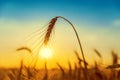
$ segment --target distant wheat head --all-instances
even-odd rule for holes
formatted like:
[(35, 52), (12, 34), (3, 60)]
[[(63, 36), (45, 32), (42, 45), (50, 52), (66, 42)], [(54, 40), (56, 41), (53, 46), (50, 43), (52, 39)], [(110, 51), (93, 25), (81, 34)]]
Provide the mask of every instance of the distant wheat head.
[(100, 53), (97, 49), (94, 49), (94, 51), (98, 56), (98, 57), (102, 58), (101, 54)]
[(24, 47), (17, 48), (16, 51), (26, 50), (27, 51), (30, 53), (32, 53), (32, 50), (27, 47), (23, 46)]
[(112, 64), (114, 65), (110, 65), (105, 68), (109, 69), (116, 68), (120, 68), (120, 64)]

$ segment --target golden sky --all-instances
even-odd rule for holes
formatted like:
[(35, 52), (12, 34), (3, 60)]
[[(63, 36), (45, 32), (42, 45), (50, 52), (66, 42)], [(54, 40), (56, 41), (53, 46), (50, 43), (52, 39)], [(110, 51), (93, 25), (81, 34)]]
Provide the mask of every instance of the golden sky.
[[(103, 56), (104, 65), (112, 63), (111, 62), (111, 51), (114, 50), (120, 56), (119, 51), (120, 53), (120, 11), (119, 2), (114, 1), (98, 2), (97, 1), (93, 2), (87, 3), (83, 1), (77, 1), (71, 0), (68, 4), (67, 0), (60, 2), (55, 2), (57, 1), (51, 2), (47, 1), (47, 3), (43, 1), (44, 2), (35, 1), (33, 4), (32, 0), (30, 2), (24, 1), (26, 2), (8, 1), (1, 1), (0, 4), (0, 67), (15, 67), (19, 65), (21, 60), (21, 59), (25, 58), (25, 63), (29, 64), (31, 60), (32, 56), (28, 52), (24, 51), (17, 52), (16, 49), (22, 46), (26, 46), (32, 49), (38, 40), (38, 42), (42, 39), (36, 39), (36, 37), (40, 36), (42, 33), (35, 35), (34, 35), (36, 30), (40, 29), (47, 24), (52, 18), (58, 15), (60, 15), (66, 18), (72, 22), (76, 28), (78, 32), (83, 48), (85, 55), (86, 60), (91, 64), (96, 60), (96, 61), (100, 61), (99, 57), (97, 56), (93, 50), (94, 48), (101, 52), (102, 58)], [(81, 58), (82, 58), (78, 43), (74, 32), (70, 25), (68, 23), (61, 19), (59, 19), (56, 23), (55, 27), (53, 31), (51, 39), (48, 46), (52, 49), (53, 53), (53, 56), (47, 60), (48, 66), (52, 67), (56, 66), (56, 62), (58, 62), (64, 66), (66, 67), (69, 60), (73, 65), (77, 60), (75, 56), (74, 51), (74, 49), (78, 51)], [(45, 60), (40, 57), (39, 58), (38, 67), (40, 67), (44, 65)], [(54, 6), (49, 6), (52, 4), (57, 4)], [(61, 8), (60, 5), (64, 5)], [(36, 48), (39, 44), (34, 47)], [(37, 50), (39, 51), (39, 47)], [(27, 55), (28, 57), (25, 56)]]

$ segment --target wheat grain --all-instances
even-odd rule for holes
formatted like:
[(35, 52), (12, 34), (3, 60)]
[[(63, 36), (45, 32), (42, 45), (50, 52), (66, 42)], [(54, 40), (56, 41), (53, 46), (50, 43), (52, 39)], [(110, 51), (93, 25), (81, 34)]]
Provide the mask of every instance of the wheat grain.
[(56, 17), (54, 18), (50, 21), (50, 22), (48, 26), (47, 32), (44, 39), (44, 43), (46, 46), (50, 38), (52, 30), (53, 30), (56, 20), (57, 22), (57, 17)]

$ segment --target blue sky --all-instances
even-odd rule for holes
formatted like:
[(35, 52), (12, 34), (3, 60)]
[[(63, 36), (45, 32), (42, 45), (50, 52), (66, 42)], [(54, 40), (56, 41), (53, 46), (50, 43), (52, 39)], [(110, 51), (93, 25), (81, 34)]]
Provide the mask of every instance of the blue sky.
[[(80, 35), (82, 43), (84, 46), (84, 48), (88, 54), (86, 54), (87, 58), (92, 60), (93, 58), (90, 53), (93, 53), (93, 48), (96, 48), (100, 50), (104, 56), (105, 59), (108, 58), (108, 60), (105, 61), (109, 62), (110, 60), (108, 56), (111, 50), (115, 50), (116, 52), (120, 52), (120, 5), (120, 1), (118, 0), (0, 0), (0, 50), (0, 65), (7, 65), (4, 63), (8, 63), (7, 66), (8, 66), (12, 65), (7, 61), (11, 61), (11, 62), (14, 66), (14, 61), (18, 60), (18, 56), (15, 58), (16, 55), (12, 54), (12, 55), (8, 52), (15, 49), (15, 48), (20, 46), (19, 44), (25, 36), (26, 35), (30, 33), (35, 31), (35, 26), (43, 27), (50, 19), (56, 16), (62, 16), (66, 18), (71, 21), (75, 25), (79, 35)], [(61, 27), (56, 27), (56, 31), (55, 34), (60, 36), (60, 39), (59, 39), (55, 37), (56, 41), (60, 42), (54, 45), (62, 46), (66, 43), (61, 43), (60, 40), (70, 43), (69, 45), (70, 49), (72, 50), (77, 47), (73, 45), (72, 44), (71, 42), (75, 43), (76, 42), (71, 39), (72, 36), (73, 40), (74, 35), (72, 35), (73, 31), (68, 28), (66, 29), (67, 24), (58, 22), (60, 24), (56, 25)], [(8, 60), (4, 60), (4, 56), (5, 58), (7, 55)], [(62, 50), (63, 49), (59, 47), (58, 49)], [(64, 33), (62, 32), (66, 32), (66, 34)], [(64, 46), (64, 47), (68, 47), (68, 46)], [(68, 55), (70, 54), (66, 54), (66, 56)], [(70, 52), (65, 51), (68, 53)], [(60, 34), (63, 33), (62, 35)], [(68, 41), (65, 40), (70, 40)]]
[(118, 0), (1, 0), (0, 3), (0, 17), (9, 18), (13, 18), (17, 20), (26, 20), (34, 17), (35, 19), (36, 17), (43, 18), (41, 17), (46, 18), (58, 15), (65, 16), (69, 18), (71, 18), (75, 20), (86, 22), (92, 24), (100, 24), (107, 25), (113, 20), (117, 18), (119, 19), (120, 17), (120, 1)]

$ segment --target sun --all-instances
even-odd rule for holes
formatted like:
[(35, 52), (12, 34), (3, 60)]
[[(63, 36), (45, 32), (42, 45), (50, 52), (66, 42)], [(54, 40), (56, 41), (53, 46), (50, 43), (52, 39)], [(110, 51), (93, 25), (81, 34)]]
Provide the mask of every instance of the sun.
[(54, 55), (53, 54), (51, 49), (47, 47), (43, 47), (40, 51), (40, 57), (46, 59), (50, 58)]

